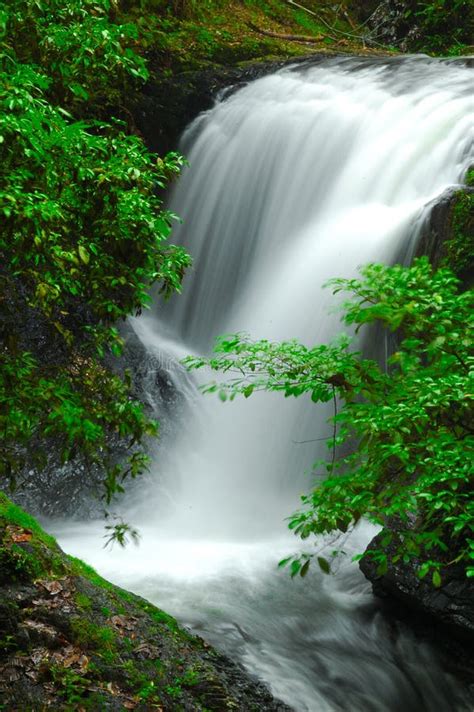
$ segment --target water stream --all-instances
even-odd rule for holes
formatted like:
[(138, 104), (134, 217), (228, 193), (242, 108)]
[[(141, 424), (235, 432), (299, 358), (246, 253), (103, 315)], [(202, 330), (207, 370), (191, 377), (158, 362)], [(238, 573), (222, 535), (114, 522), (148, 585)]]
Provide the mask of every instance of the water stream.
[[(171, 198), (171, 208), (184, 219), (173, 238), (189, 247), (195, 266), (186, 279), (182, 295), (131, 323), (137, 334), (185, 401), (161, 446), (150, 475), (122, 503), (128, 521), (139, 527), (142, 537), (139, 548), (103, 550), (101, 522), (55, 522), (53, 528), (64, 548), (90, 562), (105, 576), (157, 603), (264, 680), (275, 694), (299, 712), (414, 712), (470, 709), (462, 691), (440, 665), (435, 650), (419, 642), (406, 627), (386, 618), (350, 555), (362, 550), (374, 531), (363, 523), (346, 544), (347, 553), (334, 577), (315, 570), (304, 580), (293, 581), (275, 566), (281, 557), (298, 549), (300, 543), (286, 532), (284, 520), (298, 505), (299, 495), (312, 485), (311, 465), (320, 453), (313, 440), (327, 435), (327, 411), (303, 399), (290, 401), (265, 393), (231, 405), (199, 394), (196, 381), (178, 363), (186, 353), (209, 353), (216, 334), (237, 330), (272, 339), (297, 338), (308, 344), (325, 341), (342, 330), (331, 293), (321, 287), (332, 276), (350, 277), (367, 261), (395, 262), (410, 259), (429, 203), (462, 180), (473, 157), (473, 71), (464, 66), (416, 57), (396, 61), (337, 59), (285, 69), (228, 94), (190, 126), (183, 139), (183, 151), (190, 161)], [(383, 354), (384, 343), (370, 345)]]

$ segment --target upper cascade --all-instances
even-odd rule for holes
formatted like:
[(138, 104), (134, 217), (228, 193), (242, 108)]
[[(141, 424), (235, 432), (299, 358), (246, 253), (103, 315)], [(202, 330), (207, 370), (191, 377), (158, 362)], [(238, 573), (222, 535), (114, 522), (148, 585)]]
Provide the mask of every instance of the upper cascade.
[[(173, 299), (166, 320), (178, 337), (197, 350), (208, 350), (217, 334), (230, 329), (250, 330), (257, 336), (317, 340), (320, 314), (314, 307), (321, 299), (318, 286), (332, 276), (348, 276), (363, 262), (402, 259), (414, 232), (412, 228), (424, 206), (449, 187), (460, 183), (471, 159), (474, 140), (472, 69), (462, 65), (419, 57), (392, 60), (334, 59), (307, 66), (296, 65), (251, 83), (216, 104), (212, 110), (200, 116), (186, 132), (181, 149), (190, 162), (172, 196), (171, 207), (185, 222), (174, 231), (175, 239), (189, 247), (194, 259), (194, 270), (185, 278), (184, 295)], [(301, 306), (311, 301), (312, 319), (307, 319)]]

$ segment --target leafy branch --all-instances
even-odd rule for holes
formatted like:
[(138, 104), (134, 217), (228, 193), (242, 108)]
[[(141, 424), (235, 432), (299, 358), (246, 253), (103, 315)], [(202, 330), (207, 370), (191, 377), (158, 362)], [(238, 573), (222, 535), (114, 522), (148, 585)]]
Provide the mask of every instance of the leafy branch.
[[(386, 571), (390, 561), (385, 547), (392, 542), (391, 562), (414, 560), (422, 577), (431, 571), (434, 586), (441, 582), (441, 574), (454, 564), (463, 566), (467, 576), (474, 576), (474, 513), (472, 461), (474, 448), (473, 375), (474, 369), (472, 315), (473, 293), (459, 291), (459, 281), (447, 268), (434, 271), (425, 257), (408, 267), (373, 265), (362, 268), (362, 279), (330, 281), (334, 293), (347, 292), (351, 297), (343, 306), (343, 323), (359, 330), (362, 326), (378, 323), (399, 335), (399, 347), (388, 360), (387, 371), (355, 350), (346, 334), (332, 343), (308, 347), (297, 342), (252, 341), (245, 333), (219, 337), (212, 358), (189, 357), (185, 362), (189, 369), (206, 368), (223, 373), (226, 379), (203, 386), (204, 393), (217, 393), (223, 401), (241, 395), (248, 397), (257, 391), (281, 392), (287, 397), (298, 397), (307, 392), (315, 403), (333, 402), (330, 437), (326, 439), (331, 455), (322, 465), (326, 475), (309, 494), (302, 496), (302, 509), (290, 518), (290, 529), (304, 539), (348, 532), (363, 516), (383, 528), (382, 547), (365, 553), (378, 563), (379, 573)], [(312, 556), (306, 553), (302, 557), (291, 557), (292, 573), (306, 571)], [(340, 444), (348, 454), (337, 457)], [(396, 536), (390, 529), (396, 520)]]

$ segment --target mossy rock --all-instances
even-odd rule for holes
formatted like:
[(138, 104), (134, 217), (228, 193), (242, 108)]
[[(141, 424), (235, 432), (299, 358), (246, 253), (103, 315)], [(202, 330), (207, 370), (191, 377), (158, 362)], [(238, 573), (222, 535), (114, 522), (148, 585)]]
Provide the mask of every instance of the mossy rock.
[(446, 243), (446, 263), (465, 282), (472, 283), (474, 272), (474, 167), (468, 171), (466, 179), (467, 188), (456, 193), (451, 212), (450, 238)]
[(288, 710), (286, 706), (274, 699), (263, 685), (247, 675), (243, 669), (179, 626), (175, 619), (143, 599), (112, 585), (82, 561), (64, 554), (53, 538), (46, 534), (35, 520), (0, 493), (0, 685), (2, 710), (162, 710), (166, 711), (191, 710)]
[(465, 288), (472, 286), (474, 275), (474, 169), (470, 169), (465, 178), (465, 187), (449, 192), (436, 202), (430, 211), (428, 221), (422, 233), (415, 256), (427, 255), (434, 267), (445, 266), (450, 268), (461, 280)]

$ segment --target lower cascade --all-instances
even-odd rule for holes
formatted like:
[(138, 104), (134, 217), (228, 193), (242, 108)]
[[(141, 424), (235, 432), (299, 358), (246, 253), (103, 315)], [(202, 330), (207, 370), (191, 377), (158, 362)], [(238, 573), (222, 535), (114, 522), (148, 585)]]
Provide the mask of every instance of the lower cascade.
[[(360, 524), (347, 542), (336, 575), (326, 576), (314, 567), (304, 580), (291, 580), (286, 570), (278, 570), (276, 562), (305, 544), (288, 533), (284, 519), (298, 507), (299, 495), (311, 489), (311, 464), (324, 453), (315, 441), (326, 436), (328, 412), (303, 399), (288, 401), (275, 394), (263, 394), (229, 404), (200, 394), (195, 376), (187, 374), (179, 360), (187, 354), (209, 353), (217, 334), (242, 330), (257, 338), (282, 339), (297, 338), (308, 344), (328, 341), (342, 329), (331, 292), (322, 286), (332, 277), (351, 277), (366, 262), (409, 262), (429, 208), (444, 192), (460, 184), (474, 157), (472, 70), (460, 62), (438, 61), (419, 56), (393, 60), (331, 59), (292, 66), (223, 94), (212, 110), (199, 116), (184, 134), (182, 150), (189, 162), (170, 200), (170, 208), (184, 219), (175, 230), (175, 240), (187, 246), (195, 265), (185, 280), (183, 293), (132, 322), (132, 327), (177, 395), (174, 419), (167, 426), (149, 474), (121, 502), (122, 515), (141, 532), (139, 547), (103, 549), (103, 522), (75, 521), (49, 523), (64, 548), (95, 566), (102, 575), (156, 603), (263, 680), (275, 696), (299, 712), (414, 712), (470, 709), (465, 693), (442, 667), (433, 648), (418, 641), (407, 627), (387, 617), (351, 556), (364, 550), (375, 529), (367, 523)], [(367, 346), (383, 358), (386, 346), (381, 336), (366, 336)]]

